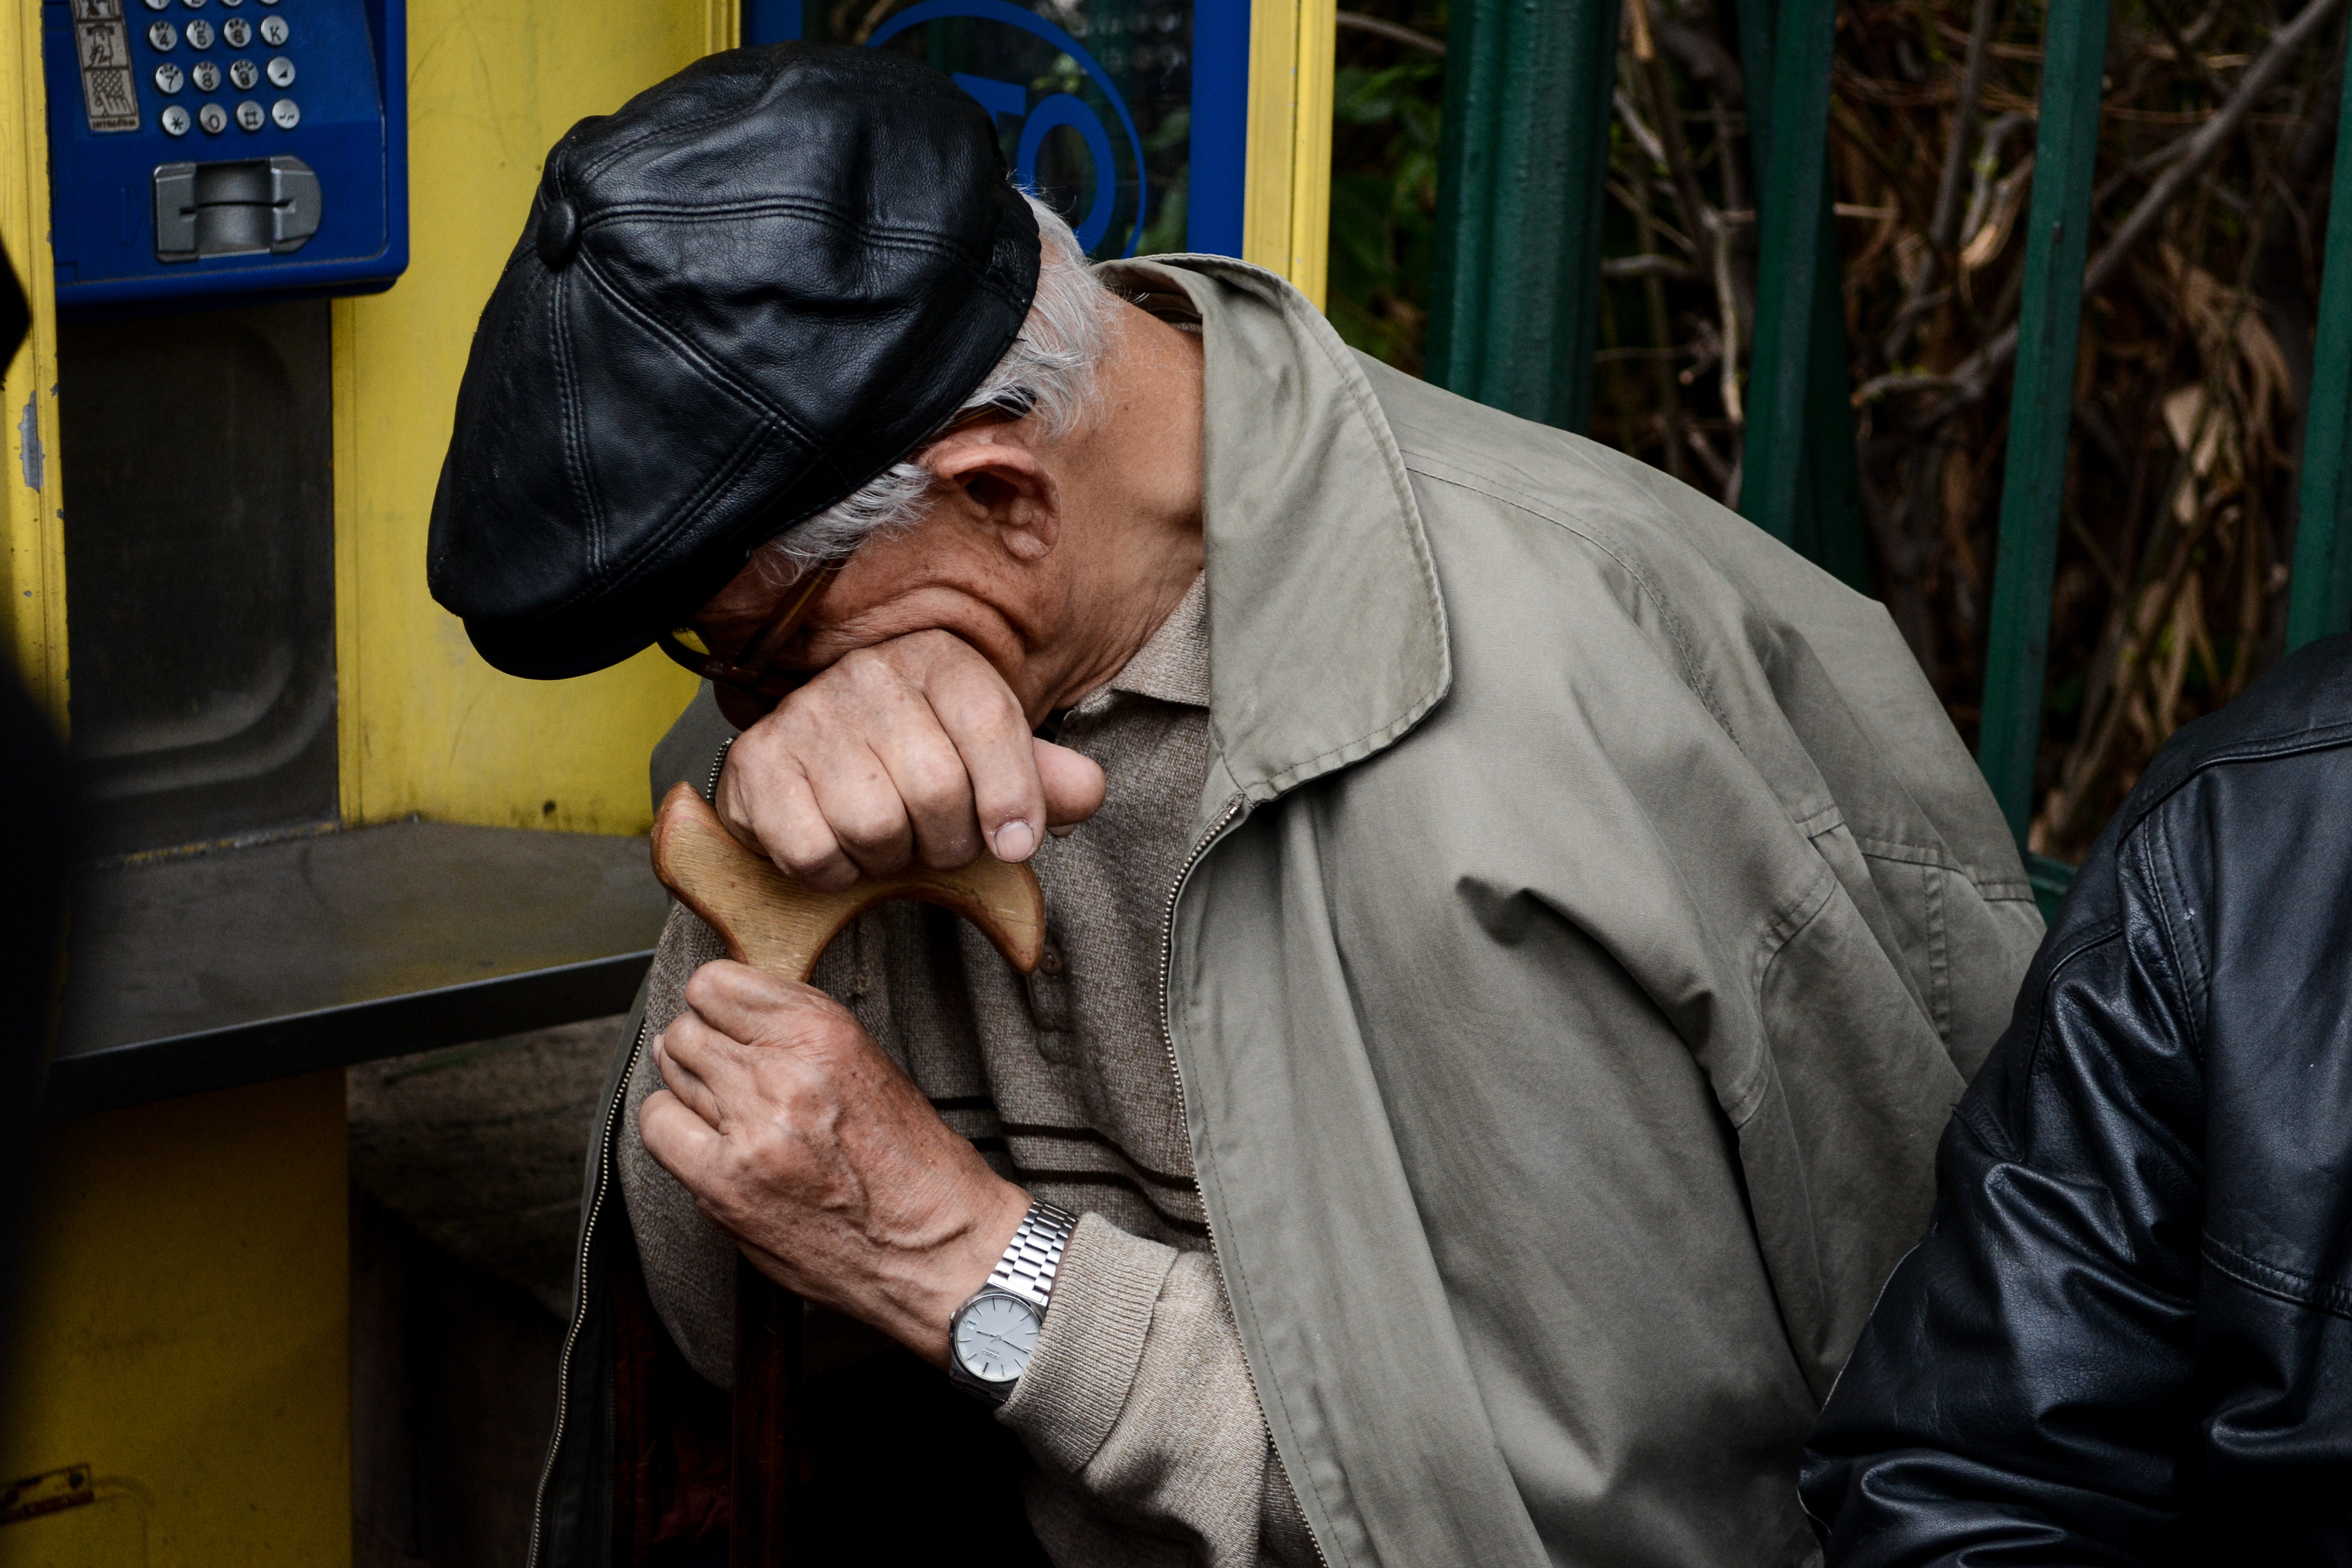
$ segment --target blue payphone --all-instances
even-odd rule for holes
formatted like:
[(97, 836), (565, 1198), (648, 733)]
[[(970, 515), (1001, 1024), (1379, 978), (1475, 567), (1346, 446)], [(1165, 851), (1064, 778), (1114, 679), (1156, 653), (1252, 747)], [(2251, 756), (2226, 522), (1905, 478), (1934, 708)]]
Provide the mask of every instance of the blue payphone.
[(948, 73), (994, 115), (1014, 177), (1067, 216), (1084, 247), (1095, 258), (1182, 250), (1239, 256), (1242, 248), (1250, 0), (1045, 0), (1034, 7), (1004, 0), (886, 0), (871, 6), (824, 0), (746, 0), (744, 41), (756, 44), (801, 38), (905, 51)]
[(404, 0), (42, 0), (57, 300), (61, 313), (362, 292), (386, 288), (407, 264)]

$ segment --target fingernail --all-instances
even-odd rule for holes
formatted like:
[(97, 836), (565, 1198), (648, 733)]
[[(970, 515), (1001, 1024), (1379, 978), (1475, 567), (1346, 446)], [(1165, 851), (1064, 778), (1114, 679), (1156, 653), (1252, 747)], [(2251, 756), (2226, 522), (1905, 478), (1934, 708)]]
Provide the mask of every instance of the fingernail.
[(1059, 838), (1066, 838), (1076, 832), (1079, 825), (1074, 823), (1049, 827), (1048, 831), (1051, 836)]
[(994, 847), (997, 858), (1006, 861), (1017, 861), (1026, 858), (1036, 847), (1036, 835), (1026, 820), (1016, 818), (1002, 826), (996, 832)]

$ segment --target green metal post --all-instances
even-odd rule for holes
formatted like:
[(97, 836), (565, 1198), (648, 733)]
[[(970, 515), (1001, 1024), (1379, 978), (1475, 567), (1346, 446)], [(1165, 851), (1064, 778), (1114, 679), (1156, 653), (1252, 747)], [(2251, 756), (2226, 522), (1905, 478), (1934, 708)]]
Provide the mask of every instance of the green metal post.
[(2331, 195), (2312, 384), (2305, 427), (2299, 510), (2285, 639), (2289, 651), (2325, 635), (2352, 629), (2352, 465), (2346, 460), (2352, 448), (2352, 59), (2347, 62)]
[[(1848, 368), (1838, 242), (1825, 154), (1829, 71), (1834, 47), (1834, 5), (1822, 3), (1798, 17), (1798, 26), (1816, 30), (1805, 58), (1819, 79), (1817, 122), (1824, 132), (1811, 159), (1820, 188), (1809, 297), (1792, 294), (1793, 278), (1759, 289), (1757, 352), (1751, 364), (1742, 489), (1742, 511), (1860, 592), (1868, 588)], [(1755, 187), (1761, 193), (1763, 244), (1769, 248), (1786, 226), (1771, 188), (1778, 87), (1789, 79), (1775, 68), (1780, 20), (1775, 0), (1750, 0), (1738, 7), (1739, 39)], [(1757, 473), (1759, 405), (1773, 448), (1759, 485)], [(1798, 409), (1782, 401), (1791, 383), (1802, 388)], [(1793, 321), (1789, 314), (1801, 300), (1805, 310)]]
[(1749, 381), (1740, 496), (1742, 513), (1784, 542), (1796, 543), (1800, 483), (1804, 468), (1807, 401), (1817, 277), (1823, 255), (1822, 221), (1826, 195), (1826, 134), (1836, 0), (1783, 0), (1773, 33), (1769, 100), (1750, 84), (1749, 107), (1769, 101), (1759, 223), (1756, 338)]
[(2106, 0), (2082, 0), (2049, 7), (2025, 271), (2012, 389), (1979, 754), (1979, 764), (2021, 846), (2030, 825), (2050, 633), (2051, 601), (2059, 535), (2108, 20)]
[(1448, 31), (1447, 71), (1442, 136), (1437, 254), (1434, 258), (1427, 373), (1435, 384), (1515, 415), (1575, 431), (1588, 424), (1600, 279), (1600, 237), (1621, 0), (1457, 0)]

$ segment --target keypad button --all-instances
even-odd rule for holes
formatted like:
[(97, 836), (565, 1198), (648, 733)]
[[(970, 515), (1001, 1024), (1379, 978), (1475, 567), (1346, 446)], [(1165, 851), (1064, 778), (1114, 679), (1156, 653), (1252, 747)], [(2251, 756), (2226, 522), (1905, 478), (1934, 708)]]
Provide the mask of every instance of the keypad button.
[(271, 116), (275, 123), (281, 129), (292, 130), (299, 123), (300, 112), (295, 100), (289, 99), (279, 99), (272, 106)]
[(203, 9), (207, 0), (182, 0), (182, 4), (188, 9), (193, 10)]
[(171, 0), (145, 0), (146, 7), (152, 11), (163, 11), (168, 8)]
[(243, 48), (249, 45), (252, 38), (252, 27), (250, 23), (242, 18), (231, 18), (223, 25), (221, 34), (223, 39), (229, 47)]
[(239, 58), (231, 62), (228, 68), (228, 76), (231, 82), (237, 90), (251, 90), (257, 84), (259, 76), (251, 60)]
[(218, 134), (226, 129), (229, 117), (218, 103), (205, 103), (198, 110), (197, 120), (203, 130), (211, 134)]
[(168, 62), (155, 67), (152, 78), (155, 86), (159, 91), (166, 95), (179, 93), (184, 82), (184, 76), (181, 67)]
[(258, 102), (251, 100), (246, 100), (237, 104), (236, 110), (236, 119), (241, 128), (248, 132), (258, 132), (265, 122), (265, 112)]
[(151, 24), (147, 31), (147, 37), (151, 47), (159, 52), (170, 52), (178, 46), (178, 31), (171, 22), (159, 20)]
[(191, 121), (189, 112), (183, 105), (174, 104), (164, 107), (159, 118), (162, 127), (167, 135), (174, 137), (184, 136), (189, 130)]
[(225, 8), (233, 9), (239, 7), (243, 4), (243, 0), (219, 0)]
[(266, 69), (268, 80), (273, 86), (282, 89), (291, 86), (296, 78), (295, 67), (289, 58), (282, 56), (270, 58), (267, 64)]
[(193, 48), (201, 50), (211, 47), (215, 40), (215, 29), (208, 21), (199, 18), (186, 24), (185, 34), (188, 44)]
[(272, 16), (264, 18), (259, 25), (258, 32), (265, 44), (273, 47), (281, 47), (286, 43), (289, 34), (289, 25), (282, 16)]
[(217, 64), (208, 60), (195, 62), (190, 72), (191, 79), (198, 91), (212, 92), (220, 88), (221, 73)]

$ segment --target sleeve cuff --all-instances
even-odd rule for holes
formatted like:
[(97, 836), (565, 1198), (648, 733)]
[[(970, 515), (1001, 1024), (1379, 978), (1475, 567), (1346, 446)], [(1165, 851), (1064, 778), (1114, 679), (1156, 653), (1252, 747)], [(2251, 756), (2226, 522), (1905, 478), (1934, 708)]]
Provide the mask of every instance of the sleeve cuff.
[(1094, 1213), (1083, 1215), (1060, 1262), (1035, 1352), (998, 1416), (1022, 1434), (1038, 1454), (1075, 1476), (1090, 1462), (1118, 1420), (1138, 1373), (1156, 1303), (1178, 1256), (1174, 1248), (1126, 1233)]

